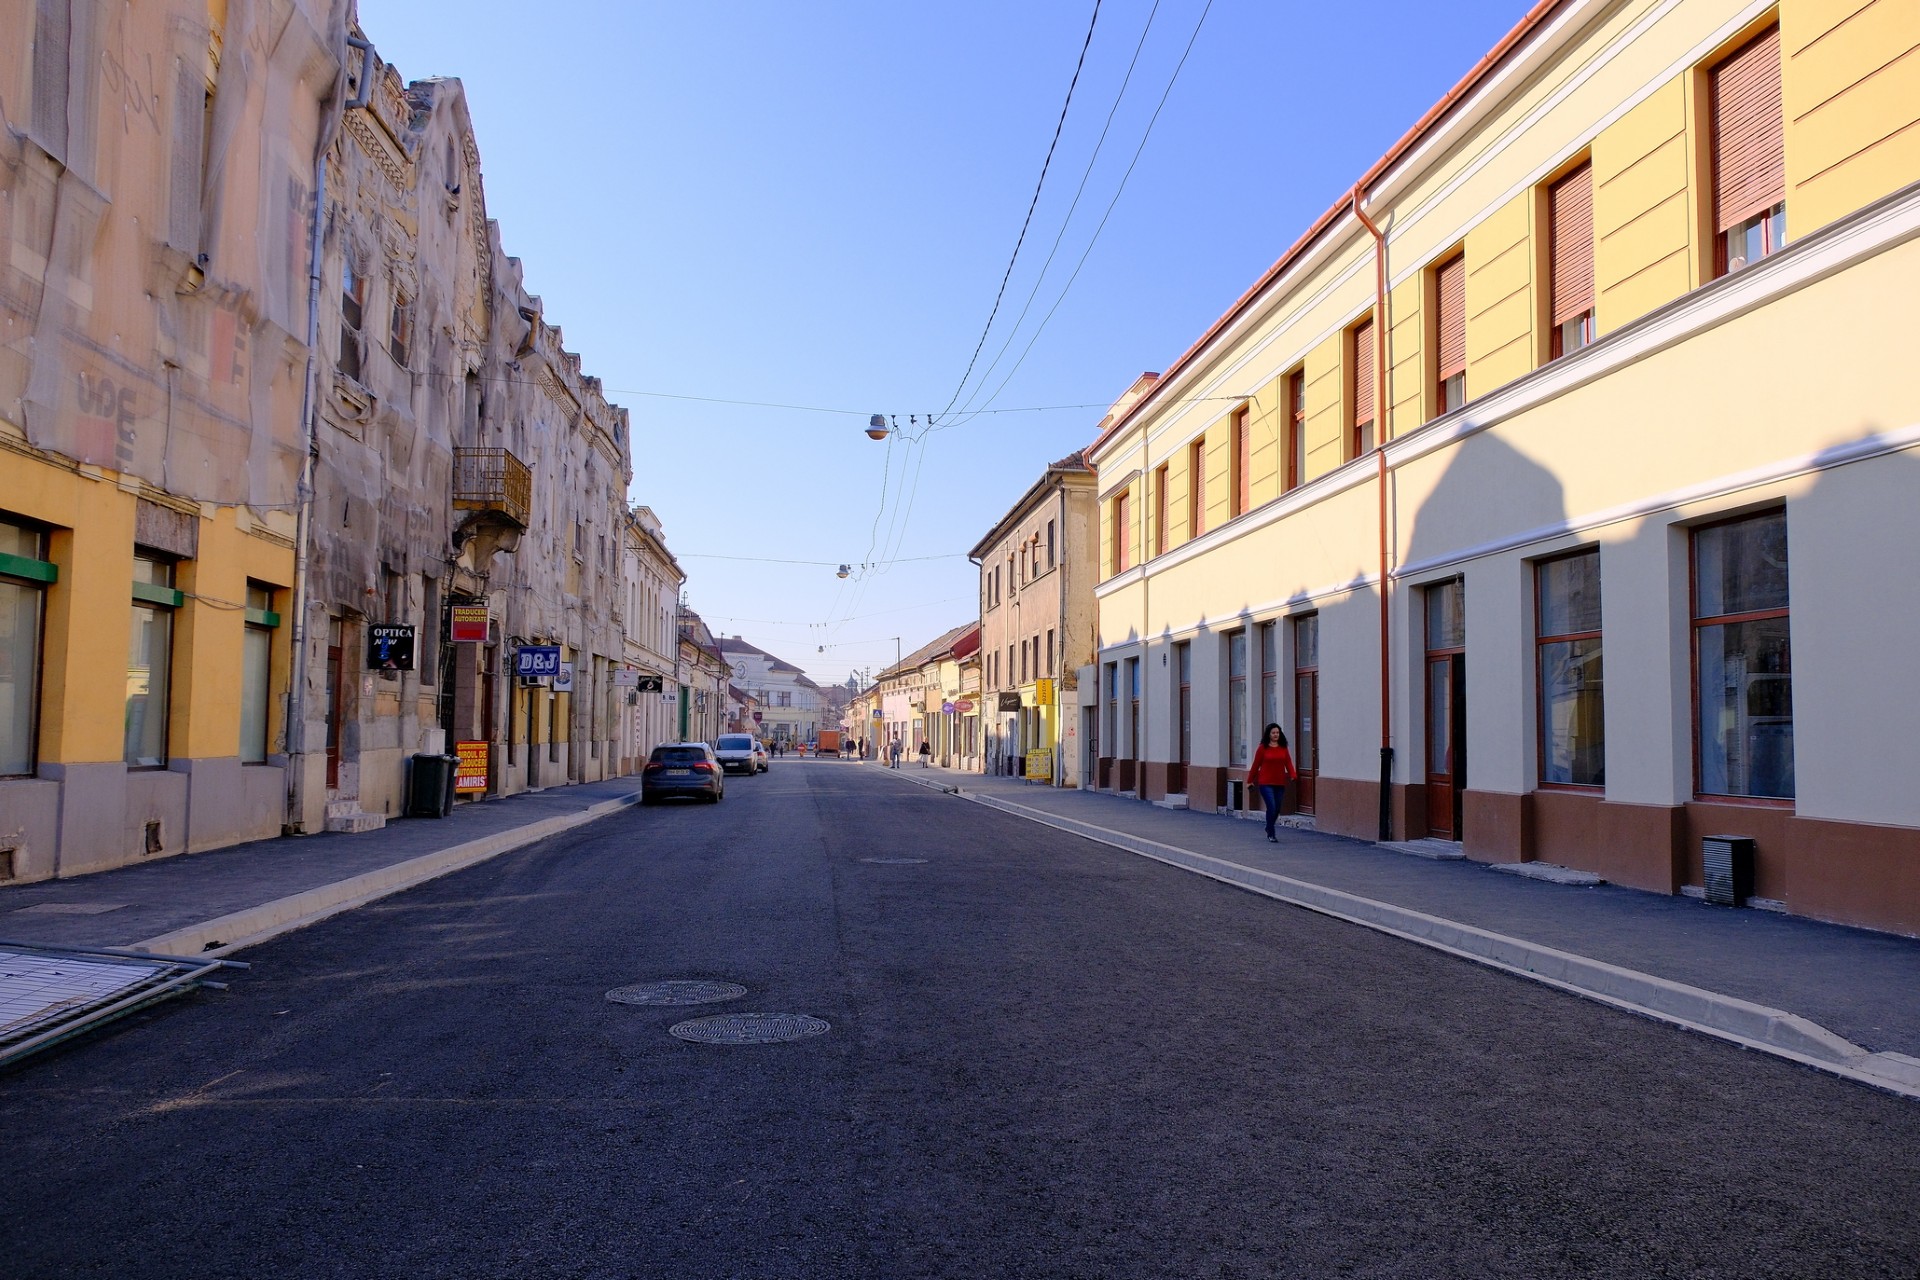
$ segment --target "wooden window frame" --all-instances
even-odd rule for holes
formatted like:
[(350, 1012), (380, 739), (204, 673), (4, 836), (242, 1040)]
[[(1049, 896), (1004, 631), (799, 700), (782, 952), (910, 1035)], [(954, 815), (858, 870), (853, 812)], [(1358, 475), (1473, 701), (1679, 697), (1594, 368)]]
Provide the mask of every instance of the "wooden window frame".
[[(1705, 74), (1708, 197), (1706, 215), (1713, 242), (1712, 279), (1741, 268), (1731, 266), (1729, 236), (1737, 229), (1759, 225), (1761, 259), (1780, 250), (1786, 243), (1786, 188), (1784, 158), (1785, 109), (1782, 96), (1781, 29), (1777, 19), (1744, 38), (1712, 63)], [(1770, 101), (1773, 106), (1770, 129), (1762, 124), (1763, 133), (1739, 139), (1743, 170), (1771, 172), (1755, 183), (1750, 172), (1742, 174), (1732, 212), (1723, 206), (1724, 189), (1722, 159), (1726, 149), (1723, 133), (1723, 106), (1745, 107)], [(1744, 57), (1758, 53), (1762, 45), (1772, 51), (1772, 72), (1769, 82), (1723, 99), (1721, 75), (1735, 69)], [(1744, 258), (1742, 268), (1757, 259)]]
[(1241, 406), (1229, 417), (1230, 449), (1229, 519), (1237, 518), (1250, 509), (1250, 459), (1251, 445), (1249, 423), (1251, 406)]
[(1290, 491), (1299, 487), (1305, 481), (1306, 437), (1306, 378), (1304, 368), (1297, 368), (1288, 375), (1287, 384), (1288, 405), (1286, 410), (1288, 427), (1285, 490)]
[(1698, 615), (1698, 536), (1703, 532), (1778, 513), (1785, 519), (1785, 508), (1776, 506), (1743, 513), (1690, 526), (1687, 530), (1690, 706), (1693, 775), (1692, 798), (1696, 802), (1788, 810), (1797, 808), (1797, 794), (1790, 797), (1754, 796), (1702, 790), (1702, 751), (1700, 687), (1700, 635), (1703, 630), (1726, 625), (1780, 618), (1791, 624), (1791, 585), (1787, 606), (1714, 615)]
[(1154, 524), (1152, 545), (1147, 554), (1153, 556), (1165, 554), (1168, 549), (1168, 487), (1170, 476), (1170, 464), (1162, 463), (1153, 473)]
[[(1547, 777), (1547, 726), (1545, 722), (1545, 696), (1543, 651), (1548, 645), (1590, 640), (1604, 640), (1604, 610), (1600, 628), (1589, 631), (1550, 634), (1545, 631), (1542, 608), (1543, 596), (1540, 571), (1548, 565), (1586, 555), (1600, 556), (1598, 545), (1588, 545), (1530, 562), (1533, 579), (1534, 637), (1534, 689), (1536, 764), (1535, 784), (1537, 789), (1604, 795), (1605, 783), (1577, 783), (1549, 781)], [(1604, 649), (1601, 660), (1604, 668)]]
[[(1596, 237), (1593, 213), (1593, 173), (1591, 156), (1583, 156), (1545, 185), (1543, 194), (1547, 235), (1545, 258), (1547, 277), (1546, 319), (1548, 327), (1548, 359), (1558, 359), (1592, 343), (1597, 337), (1596, 321), (1597, 287), (1594, 258)], [(1563, 245), (1572, 241), (1578, 247), (1563, 253)]]
[[(1435, 353), (1433, 390), (1435, 417), (1454, 411), (1466, 403), (1465, 310), (1465, 251), (1457, 249), (1432, 269), (1434, 308), (1433, 340)], [(1458, 359), (1450, 359), (1449, 343), (1450, 329), (1447, 302), (1449, 273), (1457, 270), (1459, 274), (1457, 288)], [(1459, 395), (1456, 401), (1449, 393), (1449, 385), (1456, 377), (1459, 381)]]
[(1206, 478), (1206, 442), (1204, 437), (1189, 444), (1188, 470), (1189, 524), (1188, 541), (1194, 540), (1205, 533)]
[[(1378, 318), (1370, 314), (1347, 331), (1348, 365), (1351, 375), (1351, 414), (1346, 433), (1347, 461), (1358, 459), (1371, 452), (1379, 437), (1380, 406), (1371, 402), (1378, 398), (1377, 342), (1374, 326)], [(1363, 405), (1372, 412), (1362, 419)]]

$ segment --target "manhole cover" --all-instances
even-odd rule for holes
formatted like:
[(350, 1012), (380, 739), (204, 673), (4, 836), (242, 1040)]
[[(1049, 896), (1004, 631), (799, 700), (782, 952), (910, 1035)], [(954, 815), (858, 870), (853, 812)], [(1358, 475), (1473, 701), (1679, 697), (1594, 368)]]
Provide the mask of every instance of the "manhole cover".
[(669, 1028), (670, 1034), (680, 1039), (702, 1043), (731, 1045), (777, 1043), (795, 1041), (824, 1033), (830, 1029), (830, 1024), (824, 1020), (806, 1015), (777, 1013), (740, 1013), (708, 1016), (679, 1023)]
[(860, 859), (863, 863), (879, 865), (915, 865), (928, 863), (928, 859), (915, 857), (868, 857)]
[(609, 1002), (643, 1006), (686, 1006), (727, 1001), (745, 996), (747, 988), (731, 982), (708, 980), (663, 980), (618, 988), (608, 992), (606, 998)]

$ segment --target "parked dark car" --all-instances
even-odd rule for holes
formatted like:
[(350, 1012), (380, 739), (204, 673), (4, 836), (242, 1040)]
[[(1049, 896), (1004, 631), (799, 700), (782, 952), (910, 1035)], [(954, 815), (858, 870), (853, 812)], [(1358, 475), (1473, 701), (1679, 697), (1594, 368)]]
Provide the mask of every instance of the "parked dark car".
[(652, 751), (642, 773), (641, 803), (649, 805), (675, 795), (694, 797), (710, 802), (721, 801), (724, 791), (723, 771), (714, 751), (708, 744), (699, 741), (657, 745)]

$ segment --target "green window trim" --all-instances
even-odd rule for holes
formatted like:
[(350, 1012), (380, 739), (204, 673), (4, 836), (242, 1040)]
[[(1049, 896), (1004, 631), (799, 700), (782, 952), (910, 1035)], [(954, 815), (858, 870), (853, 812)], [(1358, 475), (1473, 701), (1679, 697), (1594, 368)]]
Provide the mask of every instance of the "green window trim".
[(184, 593), (178, 590), (147, 583), (134, 582), (132, 586), (132, 596), (134, 600), (175, 608), (183, 607), (185, 598)]
[(279, 612), (249, 608), (245, 611), (245, 621), (249, 624), (269, 628), (277, 628), (281, 621)]
[(51, 563), (0, 552), (0, 574), (51, 584), (58, 581), (58, 566)]

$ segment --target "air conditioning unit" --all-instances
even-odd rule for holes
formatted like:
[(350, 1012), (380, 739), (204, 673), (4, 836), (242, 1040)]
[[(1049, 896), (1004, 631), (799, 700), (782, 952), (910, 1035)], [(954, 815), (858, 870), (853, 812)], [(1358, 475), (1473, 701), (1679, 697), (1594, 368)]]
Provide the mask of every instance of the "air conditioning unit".
[(1713, 904), (1738, 907), (1744, 905), (1753, 892), (1755, 845), (1753, 838), (1721, 835), (1704, 837), (1702, 843), (1704, 895), (1706, 901)]
[(524, 675), (517, 677), (517, 682), (522, 688), (544, 687), (548, 677)]

